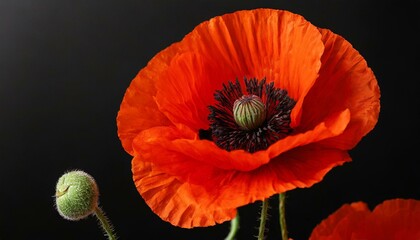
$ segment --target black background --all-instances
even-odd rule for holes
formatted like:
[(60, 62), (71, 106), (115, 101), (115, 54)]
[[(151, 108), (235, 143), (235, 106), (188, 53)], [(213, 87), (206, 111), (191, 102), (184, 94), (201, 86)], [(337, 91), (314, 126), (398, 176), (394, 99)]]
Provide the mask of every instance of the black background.
[[(68, 170), (81, 169), (95, 177), (100, 189), (100, 203), (112, 222), (120, 239), (223, 239), (229, 231), (229, 222), (206, 228), (181, 229), (161, 220), (149, 209), (135, 189), (131, 175), (130, 156), (124, 152), (117, 136), (115, 119), (124, 93), (133, 77), (157, 53), (189, 32), (199, 23), (212, 17), (237, 10), (266, 7), (289, 10), (302, 15), (316, 26), (330, 29), (346, 38), (365, 58), (377, 77), (381, 91), (381, 111), (378, 124), (350, 153), (353, 161), (330, 171), (323, 181), (310, 188), (293, 190), (288, 193), (287, 217), (290, 236), (296, 240), (307, 239), (314, 226), (346, 202), (365, 201), (372, 207), (387, 199), (396, 198), (420, 198), (419, 183), (419, 80), (419, 20), (414, 1), (274, 0), (211, 1), (103, 0), (68, 1), (52, 0), (0, 0), (0, 239), (105, 239), (93, 216), (77, 222), (67, 221), (60, 217), (54, 206), (55, 184), (59, 177)], [(241, 216), (241, 228), (237, 236), (237, 240), (256, 239), (260, 202), (238, 209)], [(267, 239), (279, 239), (276, 198), (272, 198)]]

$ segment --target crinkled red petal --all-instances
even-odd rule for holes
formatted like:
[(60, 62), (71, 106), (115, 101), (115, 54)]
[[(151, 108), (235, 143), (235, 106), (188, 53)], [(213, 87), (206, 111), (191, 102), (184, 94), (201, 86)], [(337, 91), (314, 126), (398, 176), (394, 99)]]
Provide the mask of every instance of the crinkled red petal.
[(312, 232), (309, 240), (333, 240), (337, 239), (344, 240), (371, 239), (391, 240), (402, 239), (413, 240), (420, 239), (420, 230), (419, 226), (420, 218), (420, 201), (413, 199), (403, 199), (398, 198), (387, 200), (376, 206), (374, 210), (370, 211), (365, 203), (359, 202), (344, 205), (315, 227)]
[(336, 147), (347, 150), (353, 148), (366, 134), (372, 130), (377, 123), (380, 109), (380, 92), (376, 78), (364, 59), (357, 50), (354, 49), (350, 43), (340, 36), (322, 28), (321, 31), (325, 45), (325, 51), (322, 57), (322, 66), (320, 71), (320, 75), (306, 97), (303, 105), (301, 125), (299, 127), (299, 131), (304, 131), (312, 128), (330, 114), (346, 109), (350, 109), (351, 119), (349, 124), (344, 133), (324, 141), (325, 146)]
[(132, 164), (133, 179), (138, 190), (145, 201), (156, 214), (164, 220), (176, 226), (186, 228), (190, 228), (198, 226), (210, 226), (227, 221), (235, 217), (236, 213), (236, 209), (220, 208), (208, 208), (209, 201), (211, 198), (201, 186), (179, 181), (177, 178), (166, 173), (158, 170), (150, 163), (144, 161), (139, 157), (134, 157)]

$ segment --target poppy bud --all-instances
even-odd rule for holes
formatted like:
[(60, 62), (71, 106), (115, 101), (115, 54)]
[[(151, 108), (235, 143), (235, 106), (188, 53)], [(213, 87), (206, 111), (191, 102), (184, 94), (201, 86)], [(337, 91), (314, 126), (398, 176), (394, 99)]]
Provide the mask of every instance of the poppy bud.
[(262, 125), (266, 118), (266, 110), (265, 105), (261, 99), (261, 98), (255, 95), (245, 95), (235, 101), (233, 105), (233, 114), (235, 122), (242, 128), (245, 130), (252, 130), (257, 128)]
[(56, 185), (56, 190), (55, 197), (57, 210), (63, 218), (74, 221), (82, 219), (94, 213), (98, 205), (99, 191), (96, 183), (93, 177), (81, 170), (75, 170), (66, 173), (60, 177)]

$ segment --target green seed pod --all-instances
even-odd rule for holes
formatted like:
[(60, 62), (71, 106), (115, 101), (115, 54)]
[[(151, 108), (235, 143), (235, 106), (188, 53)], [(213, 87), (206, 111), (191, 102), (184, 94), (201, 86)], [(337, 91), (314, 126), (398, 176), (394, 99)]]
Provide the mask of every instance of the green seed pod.
[(68, 220), (76, 221), (84, 218), (94, 213), (98, 205), (99, 193), (97, 185), (93, 177), (81, 170), (75, 170), (66, 173), (60, 177), (57, 183), (55, 196), (56, 206), (57, 210), (62, 217)]
[(262, 100), (258, 96), (254, 95), (245, 95), (235, 101), (233, 107), (233, 114), (235, 122), (244, 130), (253, 130), (261, 126), (264, 122), (266, 118), (266, 110), (265, 105)]

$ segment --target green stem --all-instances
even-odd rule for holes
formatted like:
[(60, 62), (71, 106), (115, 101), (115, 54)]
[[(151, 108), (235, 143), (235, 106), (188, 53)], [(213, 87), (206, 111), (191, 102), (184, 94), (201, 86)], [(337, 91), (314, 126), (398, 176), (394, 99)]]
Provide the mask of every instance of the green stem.
[(231, 220), (231, 224), (230, 231), (228, 235), (225, 239), (226, 240), (233, 240), (239, 228), (239, 214), (238, 212), (235, 218)]
[(285, 210), (285, 200), (286, 196), (285, 193), (281, 193), (280, 195), (279, 193), (279, 209), (280, 223), (282, 240), (288, 240), (288, 235), (286, 223)]
[(115, 234), (114, 235), (114, 230), (111, 223), (107, 217), (106, 216), (103, 210), (98, 206), (97, 206), (94, 213), (100, 222), (100, 224), (102, 228), (108, 237), (109, 240), (116, 240), (117, 238)]
[(268, 199), (265, 199), (262, 204), (261, 214), (260, 221), (259, 231), (258, 240), (264, 240), (265, 230), (265, 226), (267, 218), (268, 207), (269, 203)]

